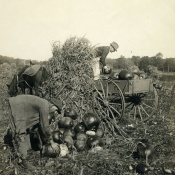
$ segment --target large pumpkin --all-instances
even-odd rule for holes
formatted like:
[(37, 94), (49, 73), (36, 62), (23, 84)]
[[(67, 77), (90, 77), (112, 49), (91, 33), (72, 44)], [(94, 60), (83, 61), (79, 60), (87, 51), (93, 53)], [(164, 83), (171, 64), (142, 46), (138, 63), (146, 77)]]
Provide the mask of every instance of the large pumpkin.
[(88, 137), (87, 142), (86, 143), (89, 148), (95, 147), (98, 146), (104, 146), (104, 140), (103, 139), (98, 137), (99, 136), (94, 135), (96, 136), (92, 136)]
[(68, 108), (66, 109), (65, 110), (64, 115), (67, 117), (69, 117), (73, 119), (74, 120), (76, 120), (78, 116), (76, 111), (72, 108)]
[(60, 153), (60, 148), (59, 144), (55, 143), (51, 144), (53, 145), (46, 145), (44, 148), (43, 156), (45, 157), (49, 157), (54, 158), (58, 157)]
[(91, 148), (96, 146), (99, 145), (100, 141), (99, 137), (95, 136), (90, 136), (89, 138), (88, 136), (87, 142), (86, 142), (88, 147)]
[(75, 134), (76, 135), (74, 131), (75, 130), (69, 129), (67, 130), (65, 130), (63, 134), (64, 138), (66, 136), (72, 136), (70, 137), (75, 138)]
[(86, 141), (84, 142), (86, 142), (88, 138), (88, 136), (84, 133), (78, 133), (76, 136), (76, 140)]
[(74, 128), (74, 130), (76, 134), (79, 133), (84, 133), (86, 129), (85, 130), (85, 126), (82, 122), (77, 124), (76, 125)]
[(60, 144), (63, 142), (63, 134), (58, 130), (54, 131), (53, 130), (52, 135), (53, 141)]
[(58, 124), (59, 128), (63, 128), (68, 129), (72, 127), (73, 126), (73, 122), (72, 118), (68, 117), (63, 117), (59, 120)]
[(77, 151), (81, 151), (85, 150), (86, 146), (86, 142), (81, 140), (76, 140), (75, 142), (75, 146), (77, 150)]
[(119, 80), (130, 80), (134, 77), (133, 76), (132, 72), (131, 72), (127, 70), (122, 70), (119, 74)]
[(105, 74), (110, 74), (112, 71), (112, 69), (110, 65), (107, 65), (102, 68), (102, 73)]
[(96, 136), (100, 137), (101, 139), (104, 135), (104, 130), (100, 128), (98, 128), (96, 132)]
[(83, 116), (82, 121), (82, 122), (88, 131), (89, 130), (97, 130), (99, 126), (100, 122), (100, 120), (97, 115), (94, 114), (94, 113), (88, 112), (90, 113), (87, 113)]
[(74, 144), (73, 138), (69, 135), (65, 135), (67, 136), (64, 136), (63, 141), (64, 139), (64, 142), (67, 146), (68, 148), (72, 148)]
[(109, 77), (110, 79), (117, 80), (119, 79), (119, 73), (117, 72), (112, 72)]

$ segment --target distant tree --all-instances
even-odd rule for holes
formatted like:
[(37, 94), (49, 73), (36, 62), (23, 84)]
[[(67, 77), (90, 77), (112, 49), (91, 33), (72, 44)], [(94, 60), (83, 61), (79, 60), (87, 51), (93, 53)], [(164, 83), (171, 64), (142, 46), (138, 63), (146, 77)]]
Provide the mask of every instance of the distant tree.
[(145, 71), (146, 73), (147, 69), (147, 66), (150, 65), (151, 65), (151, 61), (149, 57), (147, 56), (145, 56), (141, 58), (139, 66), (139, 69)]
[(24, 60), (18, 58), (16, 59), (15, 60), (16, 65), (18, 68), (19, 69), (24, 66)]
[(170, 72), (175, 72), (175, 58), (167, 58), (165, 61), (163, 66), (164, 66), (165, 71)]
[(132, 58), (131, 59), (134, 64), (135, 64), (138, 68), (141, 60), (140, 56), (132, 56)]
[(163, 54), (160, 52), (158, 53), (157, 53), (155, 57), (158, 58), (163, 58)]
[(121, 57), (117, 59), (116, 60), (116, 61), (114, 65), (115, 68), (120, 69), (127, 69), (132, 66), (134, 65), (134, 64), (130, 58)]
[(149, 76), (155, 79), (159, 79), (160, 77), (159, 70), (158, 72), (157, 67), (150, 65), (147, 66), (147, 71), (146, 71), (148, 75)]

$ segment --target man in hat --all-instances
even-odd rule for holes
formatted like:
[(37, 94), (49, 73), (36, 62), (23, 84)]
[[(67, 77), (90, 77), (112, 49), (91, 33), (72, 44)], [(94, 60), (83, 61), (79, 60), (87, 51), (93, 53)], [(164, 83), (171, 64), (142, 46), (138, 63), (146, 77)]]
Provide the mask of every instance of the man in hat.
[(105, 62), (107, 56), (109, 53), (109, 52), (113, 53), (112, 52), (118, 51), (116, 50), (120, 47), (119, 46), (116, 42), (112, 42), (111, 44), (110, 42), (110, 46), (101, 46), (96, 48), (95, 51), (95, 60), (94, 58), (92, 65), (93, 63), (94, 79), (94, 80), (98, 80), (99, 79), (100, 71), (100, 65), (101, 63), (104, 70), (108, 68), (106, 64), (106, 60)]
[(33, 167), (27, 160), (28, 157), (27, 152), (31, 147), (30, 142), (30, 133), (33, 129), (34, 128), (38, 127), (42, 134), (41, 133), (44, 143), (48, 144), (52, 144), (53, 143), (51, 135), (51, 131), (49, 127), (50, 121), (54, 119), (55, 117), (55, 112), (61, 110), (61, 103), (57, 104), (53, 104), (44, 99), (41, 98), (36, 96), (30, 95), (17, 95), (19, 96), (9, 98), (9, 105), (11, 110), (11, 115), (9, 115), (11, 130), (12, 130), (12, 134), (16, 142), (16, 146), (19, 158), (22, 160), (21, 165), (25, 168), (31, 170), (33, 169)]

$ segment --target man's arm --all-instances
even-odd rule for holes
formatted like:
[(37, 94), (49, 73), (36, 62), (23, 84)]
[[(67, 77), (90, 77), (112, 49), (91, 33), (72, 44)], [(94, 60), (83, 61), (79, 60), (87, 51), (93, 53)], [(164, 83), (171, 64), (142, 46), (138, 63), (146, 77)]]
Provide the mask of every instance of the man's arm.
[(43, 102), (42, 106), (39, 110), (40, 114), (40, 123), (43, 134), (45, 140), (48, 141), (51, 139), (51, 131), (49, 125), (49, 118), (48, 120), (49, 112), (49, 103), (47, 102)]
[(103, 66), (106, 66), (106, 64), (105, 60), (109, 52), (110, 48), (108, 46), (104, 46), (102, 52), (102, 54), (100, 58), (100, 62), (101, 62)]

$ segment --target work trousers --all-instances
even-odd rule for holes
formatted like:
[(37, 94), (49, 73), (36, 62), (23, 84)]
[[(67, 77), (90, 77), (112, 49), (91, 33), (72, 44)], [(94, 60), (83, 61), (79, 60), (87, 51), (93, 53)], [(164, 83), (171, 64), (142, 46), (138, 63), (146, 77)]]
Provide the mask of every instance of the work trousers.
[(100, 79), (100, 64), (99, 60), (100, 62), (100, 57), (97, 57), (92, 60), (92, 65), (94, 76), (94, 80), (96, 80)]
[(26, 133), (21, 133), (23, 134), (16, 134), (15, 137), (17, 149), (19, 156), (21, 159), (27, 159), (28, 155), (27, 154), (28, 150), (31, 149), (30, 136), (30, 135)]

